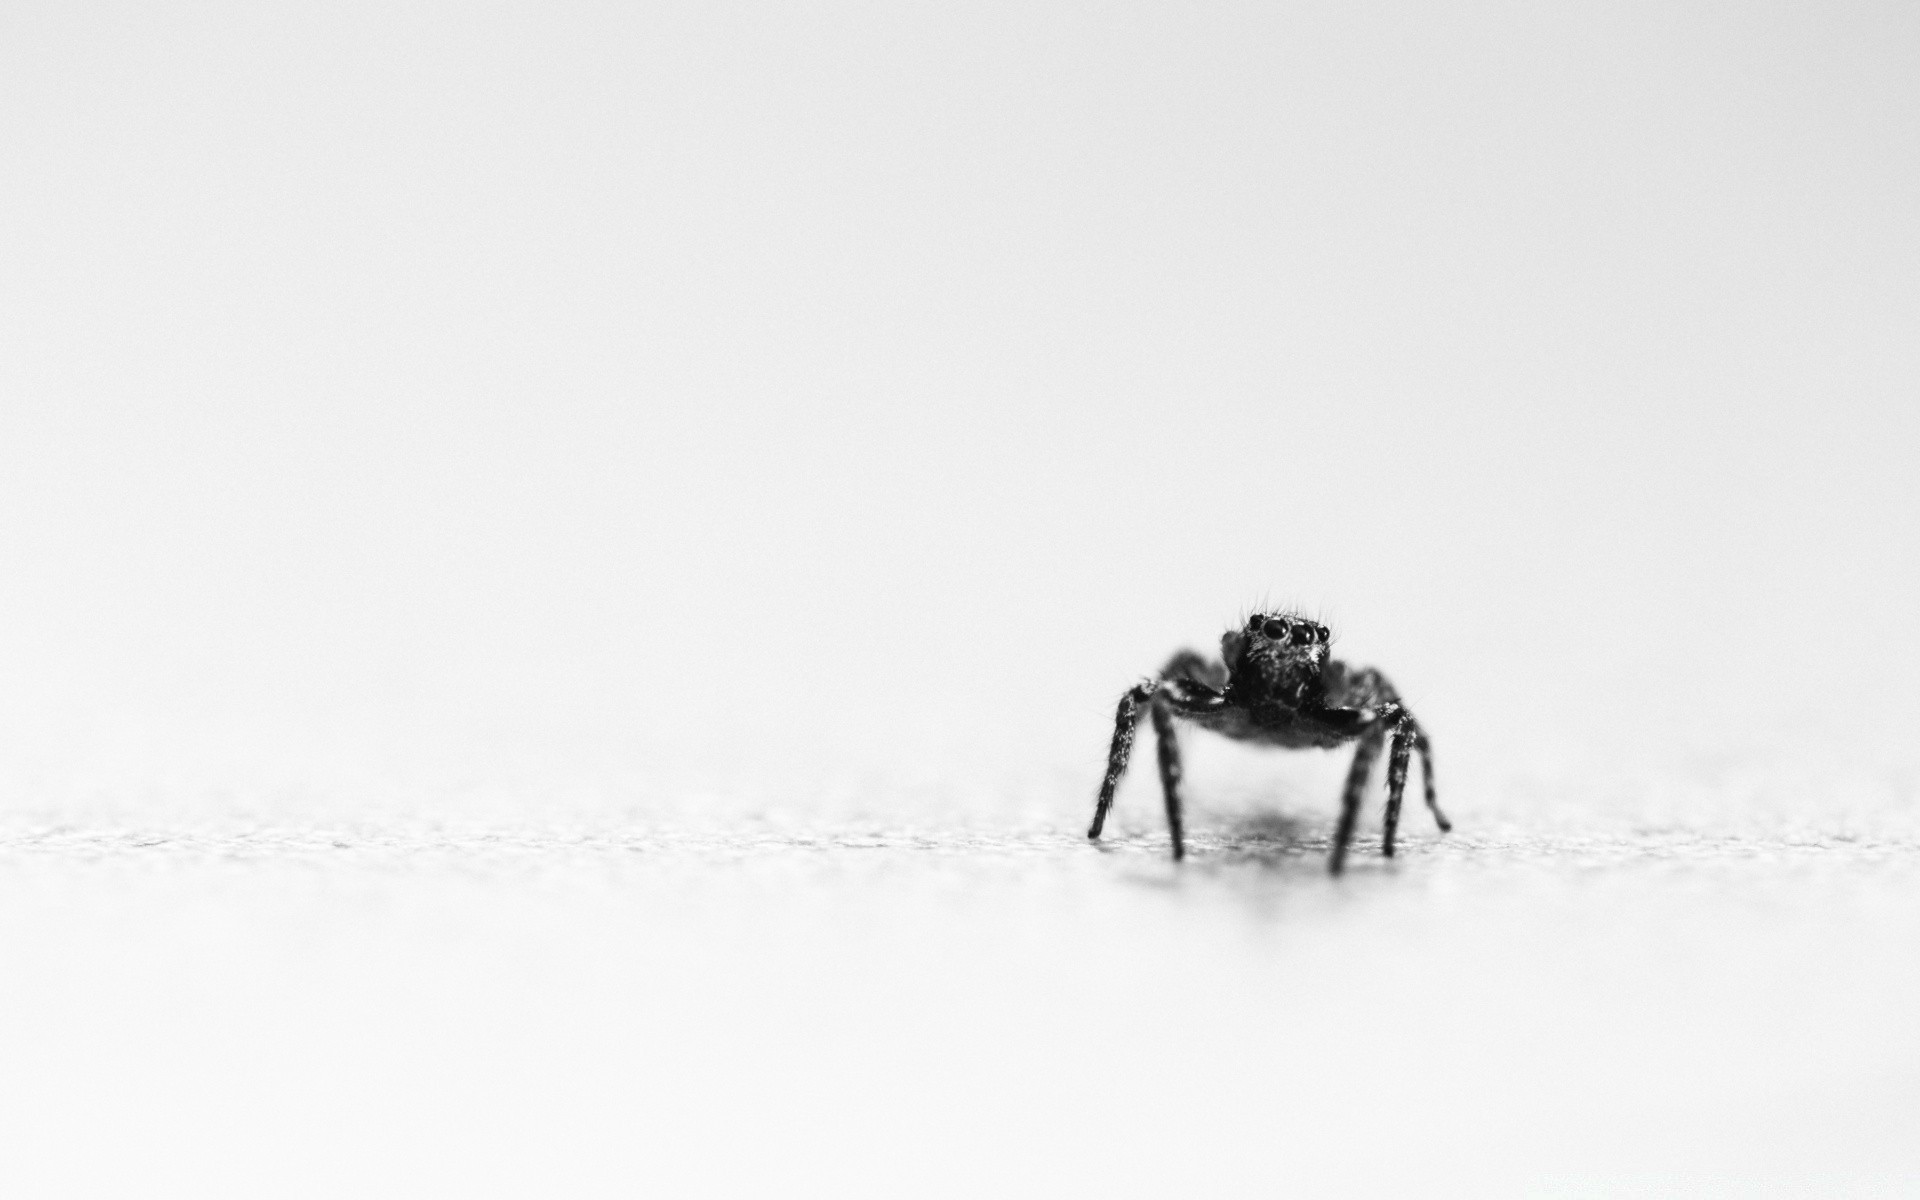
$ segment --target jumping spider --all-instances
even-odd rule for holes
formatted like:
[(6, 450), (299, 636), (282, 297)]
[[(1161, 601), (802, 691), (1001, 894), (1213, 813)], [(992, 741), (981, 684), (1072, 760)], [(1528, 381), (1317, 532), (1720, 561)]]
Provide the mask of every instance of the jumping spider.
[(1185, 854), (1178, 788), (1182, 768), (1173, 723), (1175, 716), (1232, 738), (1289, 748), (1330, 748), (1351, 740), (1358, 743), (1345, 786), (1328, 868), (1336, 875), (1342, 870), (1370, 769), (1386, 740), (1392, 738), (1381, 852), (1391, 858), (1411, 751), (1417, 749), (1421, 757), (1426, 804), (1443, 833), (1452, 827), (1437, 805), (1428, 738), (1385, 677), (1371, 668), (1354, 669), (1328, 655), (1330, 633), (1324, 626), (1293, 613), (1255, 614), (1240, 628), (1222, 636), (1222, 661), (1211, 661), (1191, 649), (1175, 654), (1158, 675), (1131, 688), (1120, 701), (1107, 769), (1088, 837), (1099, 838), (1119, 781), (1126, 768), (1142, 707), (1150, 709), (1157, 740), (1159, 766), (1174, 860)]

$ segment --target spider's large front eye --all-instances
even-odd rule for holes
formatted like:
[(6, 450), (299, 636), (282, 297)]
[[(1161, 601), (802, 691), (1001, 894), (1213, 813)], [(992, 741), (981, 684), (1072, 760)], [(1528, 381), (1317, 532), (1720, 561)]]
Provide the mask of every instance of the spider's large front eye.
[(1294, 628), (1291, 641), (1297, 645), (1306, 645), (1312, 643), (1315, 639), (1315, 635), (1311, 626), (1303, 622)]
[(1262, 632), (1269, 638), (1278, 640), (1286, 638), (1288, 631), (1288, 626), (1285, 621), (1277, 619), (1267, 619), (1262, 626)]

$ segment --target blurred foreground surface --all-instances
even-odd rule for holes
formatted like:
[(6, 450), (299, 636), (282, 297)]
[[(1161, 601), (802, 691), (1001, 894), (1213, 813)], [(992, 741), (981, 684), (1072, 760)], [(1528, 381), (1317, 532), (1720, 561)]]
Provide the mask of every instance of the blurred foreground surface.
[(0, 841), (0, 1027), (7, 1190), (30, 1195), (848, 1195), (1011, 1194), (1888, 1195), (1920, 1182), (1919, 835), (1901, 784), (1784, 819), (1734, 776), (1633, 811), (1542, 785), (1449, 792), (1459, 832), (1442, 842), (1414, 806), (1405, 856), (1388, 865), (1369, 840), (1342, 881), (1323, 871), (1337, 761), (1297, 755), (1251, 760), (1194, 740), (1194, 857), (1169, 864), (1150, 784), (1130, 776), (1107, 845), (1082, 840), (1090, 783), (1067, 772), (973, 795), (876, 783), (839, 790), (469, 795), (457, 804), (355, 792), (272, 797), (268, 821), (238, 792), (142, 798), (134, 809), (67, 795), (45, 813), (16, 791)]

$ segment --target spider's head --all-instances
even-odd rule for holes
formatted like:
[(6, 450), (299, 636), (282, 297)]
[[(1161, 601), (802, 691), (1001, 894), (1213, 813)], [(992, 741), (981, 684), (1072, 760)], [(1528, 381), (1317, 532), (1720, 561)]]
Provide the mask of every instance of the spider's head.
[(1330, 632), (1326, 627), (1303, 616), (1285, 613), (1252, 614), (1243, 628), (1230, 631), (1222, 637), (1222, 656), (1232, 676), (1232, 687), (1251, 703), (1267, 701), (1298, 708), (1322, 688), (1322, 673), (1329, 654)]

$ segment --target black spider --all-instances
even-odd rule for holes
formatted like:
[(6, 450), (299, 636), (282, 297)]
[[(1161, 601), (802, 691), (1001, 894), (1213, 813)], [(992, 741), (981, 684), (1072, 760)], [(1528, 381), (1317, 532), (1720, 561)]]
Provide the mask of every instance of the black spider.
[(1330, 634), (1324, 626), (1295, 614), (1255, 614), (1244, 627), (1222, 636), (1222, 663), (1187, 649), (1173, 656), (1158, 676), (1131, 688), (1119, 703), (1108, 765), (1088, 837), (1099, 838), (1117, 785), (1127, 765), (1141, 708), (1150, 707), (1158, 745), (1159, 767), (1175, 861), (1185, 854), (1178, 786), (1182, 769), (1172, 719), (1174, 715), (1232, 738), (1291, 748), (1330, 748), (1351, 740), (1358, 744), (1345, 787), (1329, 865), (1335, 875), (1342, 870), (1371, 766), (1389, 735), (1392, 739), (1381, 851), (1391, 858), (1411, 750), (1421, 755), (1427, 805), (1443, 833), (1452, 827), (1437, 805), (1428, 738), (1384, 676), (1371, 668), (1355, 669), (1328, 656)]

